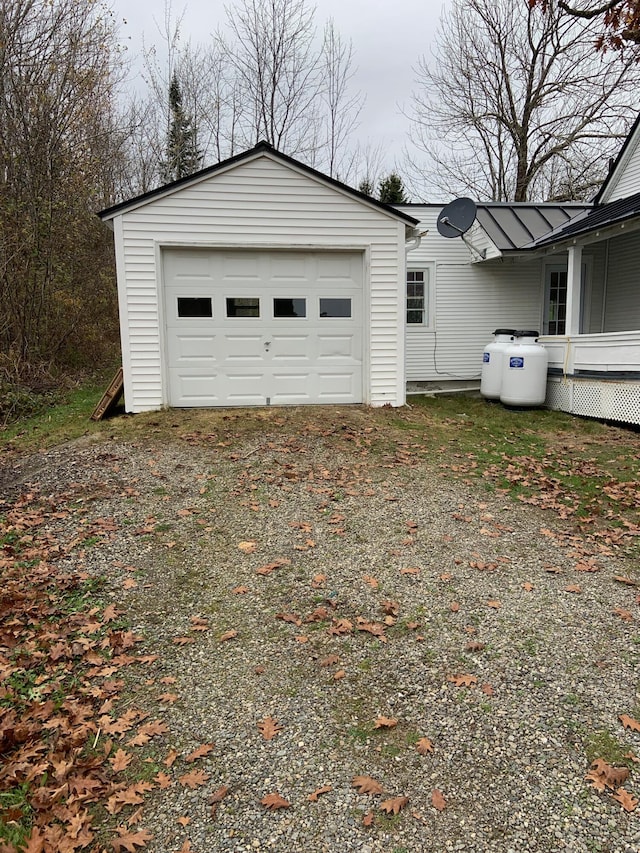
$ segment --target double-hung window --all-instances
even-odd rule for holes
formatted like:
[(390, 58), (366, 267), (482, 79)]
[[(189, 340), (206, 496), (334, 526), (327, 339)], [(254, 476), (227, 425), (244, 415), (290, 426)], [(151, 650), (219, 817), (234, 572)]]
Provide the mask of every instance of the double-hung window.
[(424, 269), (420, 270), (407, 270), (406, 298), (406, 322), (410, 325), (418, 325), (425, 326), (429, 324), (429, 270)]

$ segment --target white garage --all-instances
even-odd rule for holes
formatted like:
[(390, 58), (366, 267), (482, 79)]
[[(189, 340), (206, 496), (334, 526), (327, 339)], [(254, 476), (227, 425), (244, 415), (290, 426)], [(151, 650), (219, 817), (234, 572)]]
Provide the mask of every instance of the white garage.
[(115, 237), (126, 409), (133, 412), (167, 407), (251, 406), (355, 403), (403, 405), (404, 401), (404, 319), (405, 243), (413, 234), (416, 219), (367, 197), (261, 144), (247, 153), (100, 213), (101, 218), (113, 227)]

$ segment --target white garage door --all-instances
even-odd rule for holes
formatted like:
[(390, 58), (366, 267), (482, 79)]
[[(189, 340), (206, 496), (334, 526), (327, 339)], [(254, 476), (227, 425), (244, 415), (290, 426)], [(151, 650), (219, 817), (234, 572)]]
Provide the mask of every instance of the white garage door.
[(361, 253), (170, 249), (164, 252), (165, 305), (169, 404), (174, 407), (233, 406), (362, 402), (363, 302), (363, 258)]

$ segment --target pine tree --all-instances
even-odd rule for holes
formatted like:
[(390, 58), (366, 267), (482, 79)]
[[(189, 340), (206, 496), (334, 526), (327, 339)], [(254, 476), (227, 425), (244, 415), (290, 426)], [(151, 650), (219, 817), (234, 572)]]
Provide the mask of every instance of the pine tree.
[(191, 119), (185, 112), (182, 102), (182, 92), (177, 78), (174, 73), (169, 88), (170, 123), (167, 140), (167, 158), (164, 164), (163, 175), (164, 182), (170, 182), (191, 174), (199, 168), (202, 157), (197, 147), (196, 132)]
[(378, 193), (380, 201), (391, 204), (398, 204), (407, 203), (408, 199), (406, 195), (402, 180), (396, 172), (391, 172), (387, 177), (380, 180), (379, 185)]
[(373, 197), (374, 193), (374, 188), (372, 183), (369, 179), (365, 178), (360, 183), (358, 186), (358, 191), (366, 195)]

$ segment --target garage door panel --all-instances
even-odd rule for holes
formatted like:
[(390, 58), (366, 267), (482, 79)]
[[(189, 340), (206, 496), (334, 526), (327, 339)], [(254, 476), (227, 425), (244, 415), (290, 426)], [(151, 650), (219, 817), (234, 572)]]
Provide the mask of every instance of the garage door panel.
[(276, 404), (353, 403), (362, 402), (362, 284), (363, 266), (362, 253), (331, 253), (295, 251), (194, 250), (165, 251), (165, 307), (167, 342), (167, 370), (170, 406), (248, 406)]

